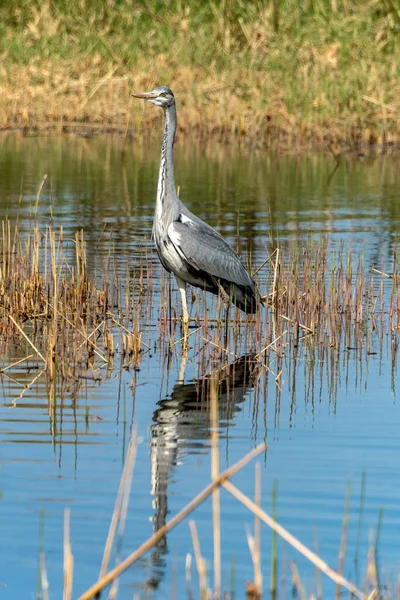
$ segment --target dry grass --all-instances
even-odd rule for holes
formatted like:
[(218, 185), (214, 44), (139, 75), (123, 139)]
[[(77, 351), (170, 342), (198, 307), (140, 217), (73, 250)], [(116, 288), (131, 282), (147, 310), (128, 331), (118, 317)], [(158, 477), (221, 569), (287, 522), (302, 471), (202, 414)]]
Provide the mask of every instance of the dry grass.
[[(95, 282), (88, 279), (84, 231), (77, 232), (74, 240), (65, 240), (63, 230), (56, 231), (51, 227), (41, 228), (36, 224), (24, 236), (8, 222), (3, 222), (0, 257), (0, 346), (3, 358), (2, 375), (9, 378), (15, 365), (34, 362), (40, 366), (40, 376), (45, 375), (51, 385), (61, 381), (64, 386), (78, 383), (82, 378), (100, 382), (113, 371), (115, 354), (120, 368), (137, 368), (143, 356), (153, 344), (167, 356), (174, 353), (182, 358), (185, 353), (180, 326), (180, 306), (169, 286), (163, 284), (158, 306), (153, 295), (152, 271), (140, 264), (133, 274), (116, 272), (111, 256), (107, 268)], [(377, 265), (366, 272), (362, 255), (356, 256), (342, 248), (331, 252), (327, 239), (293, 250), (287, 257), (277, 249), (259, 272), (261, 292), (267, 291), (265, 307), (251, 320), (236, 309), (225, 332), (222, 304), (216, 300), (216, 313), (213, 317), (205, 306), (205, 294), (193, 290), (191, 307), (192, 325), (188, 339), (192, 359), (198, 364), (199, 376), (227, 357), (231, 363), (250, 351), (266, 377), (265, 385), (272, 378), (278, 395), (282, 388), (282, 381), (291, 377), (291, 362), (284, 364), (284, 355), (295, 361), (300, 357), (308, 363), (309, 377), (315, 377), (317, 368), (331, 368), (330, 393), (335, 396), (335, 375), (342, 354), (355, 356), (359, 365), (375, 354), (382, 355), (384, 334), (389, 333), (391, 341), (391, 364), (395, 370), (400, 322), (399, 276), (396, 251), (390, 266)], [(158, 312), (158, 328), (155, 337), (150, 336), (149, 324)], [(26, 386), (14, 403), (26, 392)]]
[(179, 125), (182, 134), (201, 139), (213, 137), (223, 141), (239, 140), (252, 145), (266, 145), (294, 151), (308, 147), (324, 148), (336, 154), (344, 148), (354, 150), (377, 145), (384, 148), (398, 144), (400, 131), (399, 80), (400, 49), (398, 35), (400, 8), (397, 0), (384, 2), (349, 0), (305, 2), (237, 2), (233, 3), (195, 2), (189, 5), (176, 2), (160, 3), (153, 1), (132, 4), (127, 0), (117, 3), (83, 0), (67, 3), (63, 0), (18, 2), (11, 0), (0, 9), (0, 126), (4, 129), (18, 127), (28, 131), (117, 131), (121, 133), (150, 129), (158, 111), (146, 111), (144, 119), (138, 102), (132, 108), (128, 93), (133, 89), (148, 89), (160, 83), (169, 85), (175, 90), (179, 104)]

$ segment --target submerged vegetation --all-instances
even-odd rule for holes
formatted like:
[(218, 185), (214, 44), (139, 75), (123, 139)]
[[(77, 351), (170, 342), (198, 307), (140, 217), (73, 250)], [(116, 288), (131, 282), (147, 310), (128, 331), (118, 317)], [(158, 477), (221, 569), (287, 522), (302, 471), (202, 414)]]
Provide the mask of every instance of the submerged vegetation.
[(147, 131), (150, 122), (158, 118), (153, 111), (146, 111), (143, 124), (143, 108), (130, 103), (129, 92), (133, 89), (150, 89), (156, 84), (168, 84), (176, 93), (179, 102), (180, 132), (201, 139), (212, 137), (225, 141), (239, 139), (248, 144), (275, 146), (292, 150), (315, 146), (337, 153), (344, 148), (358, 151), (376, 145), (383, 148), (398, 144), (400, 135), (399, 99), (400, 37), (400, 4), (398, 0), (336, 0), (248, 2), (182, 2), (76, 0), (28, 0), (24, 2), (10, 0), (0, 6), (0, 124), (1, 128), (23, 128), (27, 131), (118, 131), (126, 134), (142, 126)]

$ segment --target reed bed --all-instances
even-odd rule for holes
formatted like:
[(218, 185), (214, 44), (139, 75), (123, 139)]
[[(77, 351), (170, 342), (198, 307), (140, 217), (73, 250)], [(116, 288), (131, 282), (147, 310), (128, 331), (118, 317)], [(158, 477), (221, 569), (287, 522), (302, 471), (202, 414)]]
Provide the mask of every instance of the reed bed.
[[(220, 513), (222, 509), (217, 489), (222, 486), (255, 515), (254, 533), (248, 533), (248, 544), (254, 567), (254, 580), (248, 584), (248, 598), (260, 598), (265, 585), (260, 566), (260, 523), (263, 522), (336, 583), (338, 595), (342, 586), (359, 598), (377, 598), (377, 584), (371, 579), (368, 591), (360, 590), (342, 575), (347, 523), (344, 518), (339, 569), (334, 570), (263, 510), (258, 469), (255, 482), (255, 501), (246, 496), (229, 481), (229, 477), (265, 448), (263, 444), (224, 473), (219, 472), (217, 425), (220, 412), (227, 409), (221, 405), (221, 393), (235, 384), (235, 374), (241, 384), (264, 390), (264, 398), (256, 394), (253, 407), (255, 420), (268, 394), (274, 393), (277, 419), (282, 389), (288, 385), (295, 399), (296, 366), (300, 360), (305, 364), (306, 400), (314, 401), (314, 379), (325, 375), (330, 384), (328, 401), (335, 401), (337, 380), (350, 359), (355, 357), (356, 369), (362, 369), (372, 355), (390, 355), (393, 374), (396, 369), (400, 322), (398, 255), (396, 250), (390, 259), (383, 256), (380, 265), (366, 265), (364, 257), (342, 246), (332, 249), (325, 238), (283, 251), (278, 248), (255, 270), (265, 305), (254, 318), (248, 318), (232, 309), (227, 332), (221, 302), (217, 298), (211, 311), (203, 293), (194, 291), (191, 300), (191, 327), (186, 340), (181, 331), (176, 293), (168, 279), (164, 281), (159, 295), (154, 293), (154, 273), (141, 262), (133, 271), (119, 272), (111, 255), (104, 271), (96, 277), (89, 274), (84, 231), (77, 231), (73, 239), (66, 240), (62, 229), (34, 224), (28, 232), (21, 231), (18, 225), (2, 222), (0, 249), (0, 345), (3, 361), (0, 371), (2, 378), (13, 377), (15, 367), (38, 365), (40, 370), (9, 405), (16, 406), (27, 389), (40, 377), (46, 378), (49, 395), (49, 412), (63, 400), (63, 393), (83, 380), (104, 381), (116, 370), (138, 368), (144, 355), (154, 348), (163, 353), (167, 370), (174, 355), (180, 359), (180, 380), (184, 379), (185, 365), (188, 360), (197, 363), (199, 372), (198, 403), (209, 410), (212, 435), (212, 460), (211, 483), (181, 511), (157, 530), (152, 538), (123, 560), (117, 551), (117, 564), (109, 568), (110, 551), (118, 534), (122, 538), (135, 457), (137, 438), (133, 436), (117, 500), (98, 581), (81, 596), (81, 600), (96, 597), (105, 586), (113, 583), (112, 597), (116, 597), (118, 576), (209, 496), (213, 496), (214, 548), (213, 592), (210, 587), (195, 524), (191, 523), (194, 553), (199, 576), (201, 598), (222, 598)], [(65, 512), (64, 599), (71, 599), (74, 563), (69, 531), (71, 515)], [(43, 598), (48, 593), (45, 554), (40, 559)], [(276, 555), (272, 556), (270, 589), (276, 593)], [(300, 575), (292, 564), (293, 586), (304, 596)], [(245, 363), (250, 374), (245, 377), (239, 369)], [(376, 567), (371, 558), (371, 573)], [(277, 548), (274, 536), (272, 548)]]
[[(180, 306), (172, 280), (163, 279), (160, 295), (154, 296), (154, 276), (151, 265), (141, 262), (132, 271), (119, 272), (114, 257), (110, 257), (100, 276), (89, 276), (84, 231), (77, 231), (74, 238), (66, 241), (62, 228), (57, 231), (51, 226), (41, 228), (36, 222), (26, 234), (21, 232), (18, 225), (5, 220), (2, 224), (0, 264), (0, 347), (3, 359), (2, 374), (9, 377), (14, 365), (38, 364), (49, 383), (59, 382), (64, 386), (82, 378), (99, 382), (113, 372), (115, 357), (119, 368), (138, 368), (142, 357), (153, 347), (161, 351), (167, 359), (173, 355), (184, 359), (184, 339), (180, 323)], [(381, 264), (366, 266), (363, 255), (357, 255), (343, 246), (332, 250), (326, 238), (283, 252), (277, 248), (257, 270), (260, 289), (264, 296), (265, 307), (253, 318), (247, 318), (237, 310), (231, 309), (229, 328), (225, 329), (222, 302), (217, 298), (211, 311), (208, 299), (201, 291), (193, 290), (190, 299), (192, 319), (187, 341), (190, 349), (190, 359), (198, 365), (199, 377), (225, 359), (232, 362), (249, 352), (265, 375), (266, 390), (271, 379), (278, 394), (294, 374), (296, 361), (303, 360), (307, 365), (310, 384), (318, 369), (335, 374), (352, 355), (357, 359), (356, 364), (362, 365), (371, 356), (389, 352), (393, 371), (396, 367), (400, 317), (398, 257), (396, 250), (389, 262), (383, 255)], [(334, 398), (336, 377), (330, 377)]]

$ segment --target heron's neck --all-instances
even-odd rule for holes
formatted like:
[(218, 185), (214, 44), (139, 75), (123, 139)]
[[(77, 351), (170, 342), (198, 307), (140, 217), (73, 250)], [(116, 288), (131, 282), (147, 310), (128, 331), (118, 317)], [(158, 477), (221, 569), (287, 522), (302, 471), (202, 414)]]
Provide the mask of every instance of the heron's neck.
[(173, 147), (176, 128), (176, 109), (174, 105), (165, 109), (165, 123), (161, 153), (161, 158), (157, 194), (157, 201), (156, 212), (159, 218), (163, 215), (163, 221), (167, 228), (171, 221), (178, 217), (179, 209), (179, 203), (176, 191), (174, 178), (173, 155)]

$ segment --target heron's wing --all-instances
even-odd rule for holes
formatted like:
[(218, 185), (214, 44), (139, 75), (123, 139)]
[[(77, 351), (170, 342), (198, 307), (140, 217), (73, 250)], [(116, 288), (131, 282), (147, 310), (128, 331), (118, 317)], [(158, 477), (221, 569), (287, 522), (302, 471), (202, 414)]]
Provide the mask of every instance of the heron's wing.
[(180, 215), (180, 219), (171, 223), (168, 229), (168, 236), (181, 256), (193, 269), (204, 272), (218, 279), (222, 279), (240, 286), (248, 286), (254, 290), (254, 283), (238, 256), (225, 240), (213, 228), (194, 216), (195, 215)]

